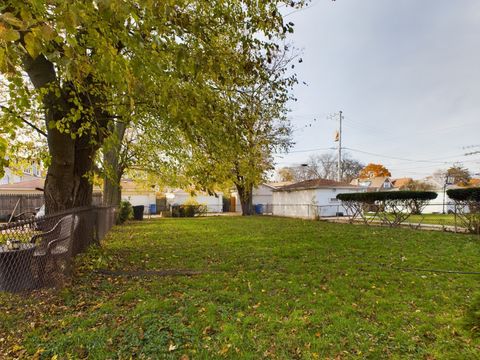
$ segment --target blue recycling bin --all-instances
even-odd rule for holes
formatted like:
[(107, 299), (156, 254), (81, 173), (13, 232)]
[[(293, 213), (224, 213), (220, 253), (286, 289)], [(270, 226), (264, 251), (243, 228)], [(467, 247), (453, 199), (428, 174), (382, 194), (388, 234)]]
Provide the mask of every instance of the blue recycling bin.
[(254, 206), (255, 212), (255, 213), (260, 215), (263, 214), (263, 204), (257, 204)]
[(149, 210), (150, 214), (156, 214), (157, 212), (156, 204), (150, 204), (149, 206)]

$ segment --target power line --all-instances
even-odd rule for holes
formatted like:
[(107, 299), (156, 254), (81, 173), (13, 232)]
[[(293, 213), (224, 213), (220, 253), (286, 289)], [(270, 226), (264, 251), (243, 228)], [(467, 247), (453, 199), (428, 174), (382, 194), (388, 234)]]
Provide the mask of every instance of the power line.
[(389, 156), (381, 154), (374, 153), (360, 150), (347, 147), (344, 148), (347, 149), (351, 151), (365, 154), (370, 155), (381, 157), (389, 159), (399, 160), (413, 162), (435, 163), (442, 164), (447, 164), (448, 162), (443, 161), (421, 160), (417, 160), (405, 158)]
[[(402, 135), (397, 132), (392, 132), (391, 130), (375, 126), (368, 125), (364, 122), (355, 120), (348, 116), (344, 119), (347, 123), (351, 123), (346, 126), (350, 126), (358, 130), (360, 130), (369, 135), (373, 135), (372, 132), (377, 133), (383, 135), (391, 136), (390, 139), (395, 139), (400, 138), (411, 137), (411, 134), (406, 134)], [(470, 123), (450, 126), (439, 128), (430, 129), (422, 131), (415, 131), (415, 135), (429, 134), (436, 133), (440, 133), (454, 130), (472, 126), (478, 122), (472, 122)], [(465, 148), (478, 147), (479, 145), (472, 145), (474, 146), (464, 147)]]
[[(472, 161), (470, 160), (453, 160), (447, 161), (447, 159), (457, 159), (460, 157), (467, 156), (464, 154), (459, 154), (461, 155), (452, 156), (437, 158), (428, 159), (428, 161), (433, 161), (432, 165), (421, 165), (424, 167), (430, 167), (440, 165), (435, 161), (441, 161), (446, 164), (447, 163), (461, 162)], [(399, 163), (394, 164), (394, 166), (399, 166), (411, 164), (411, 161), (407, 162)]]
[(335, 148), (331, 147), (329, 148), (320, 148), (306, 149), (290, 151), (286, 154), (295, 153), (301, 153), (317, 151), (326, 151), (335, 150)]

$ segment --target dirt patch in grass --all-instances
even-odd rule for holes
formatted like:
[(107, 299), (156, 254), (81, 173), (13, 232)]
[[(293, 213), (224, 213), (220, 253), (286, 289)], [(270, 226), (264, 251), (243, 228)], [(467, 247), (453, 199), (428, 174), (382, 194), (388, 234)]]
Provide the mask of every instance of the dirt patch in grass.
[(99, 269), (94, 271), (100, 275), (115, 276), (139, 277), (148, 276), (156, 276), (160, 277), (167, 276), (189, 276), (200, 275), (206, 272), (191, 270), (178, 270), (174, 269), (164, 270), (139, 270), (125, 271), (115, 270)]

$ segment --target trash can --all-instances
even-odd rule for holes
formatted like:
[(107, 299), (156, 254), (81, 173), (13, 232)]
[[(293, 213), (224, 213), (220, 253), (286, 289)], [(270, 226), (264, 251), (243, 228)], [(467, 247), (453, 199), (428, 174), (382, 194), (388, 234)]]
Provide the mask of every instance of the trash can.
[(253, 207), (255, 208), (255, 213), (257, 214), (261, 214), (259, 215), (263, 214), (263, 204), (257, 204)]
[(144, 210), (144, 205), (140, 205), (138, 206), (133, 206), (133, 214), (134, 220), (143, 220)]
[(149, 210), (150, 214), (155, 214), (157, 213), (156, 204), (150, 204), (149, 206)]

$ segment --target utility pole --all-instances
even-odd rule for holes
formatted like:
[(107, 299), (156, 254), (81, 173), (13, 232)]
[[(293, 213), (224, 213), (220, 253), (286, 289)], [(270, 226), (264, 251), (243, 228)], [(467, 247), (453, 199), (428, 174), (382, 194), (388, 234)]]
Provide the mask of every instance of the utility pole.
[(338, 148), (338, 163), (337, 168), (338, 166), (337, 173), (337, 181), (341, 182), (342, 178), (342, 120), (343, 112), (339, 110), (339, 129)]

